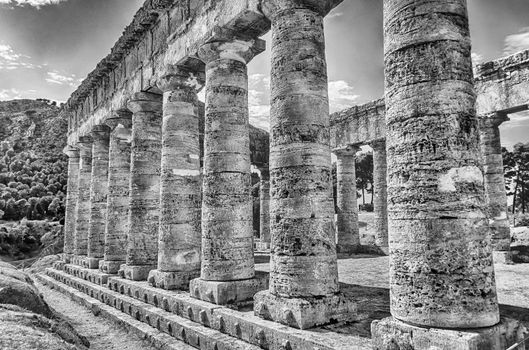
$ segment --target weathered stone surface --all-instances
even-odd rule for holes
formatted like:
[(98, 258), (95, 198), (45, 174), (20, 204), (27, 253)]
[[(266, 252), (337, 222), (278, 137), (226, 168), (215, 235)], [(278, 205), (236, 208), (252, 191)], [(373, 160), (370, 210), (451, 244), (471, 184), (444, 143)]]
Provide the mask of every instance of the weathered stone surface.
[(508, 120), (507, 115), (497, 114), (481, 117), (479, 127), (481, 152), (483, 156), (485, 193), (487, 201), (487, 211), (492, 237), (493, 249), (496, 251), (509, 252), (511, 239), (508, 215), (508, 209), (507, 198), (503, 168), (502, 150), (499, 127), (503, 122)]
[(69, 156), (68, 171), (68, 181), (66, 201), (64, 232), (64, 254), (63, 258), (64, 262), (69, 263), (74, 253), (75, 228), (76, 224), (76, 210), (79, 192), (78, 189), (80, 156), (79, 149), (69, 146), (64, 149), (64, 153)]
[(269, 250), (271, 241), (270, 232), (270, 176), (268, 167), (264, 168), (260, 168), (260, 211), (260, 250)]
[(338, 253), (353, 253), (357, 252), (360, 241), (358, 219), (358, 213), (357, 194), (355, 165), (356, 153), (360, 151), (359, 147), (353, 146), (332, 150), (337, 158), (337, 206), (336, 249)]
[(370, 145), (373, 149), (373, 172), (374, 192), (373, 196), (375, 236), (375, 242), (378, 247), (388, 247), (388, 227), (387, 204), (387, 166), (386, 143), (384, 139), (370, 143)]
[(80, 263), (80, 259), (84, 259), (87, 255), (90, 212), (91, 205), (90, 200), (90, 185), (92, 169), (92, 151), (91, 138), (85, 137), (79, 140), (78, 146), (80, 150), (80, 158), (78, 184), (78, 197), (76, 209), (76, 221), (74, 243), (74, 254), (77, 261), (76, 263)]
[(406, 322), (427, 327), (452, 328), (470, 328), (491, 326), (499, 322), (499, 317), (492, 257), (492, 248), (486, 216), (483, 176), (480, 157), (478, 128), (476, 115), (467, 9), (465, 0), (447, 0), (432, 2), (425, 0), (404, 1), (389, 0), (384, 3), (385, 25), (386, 104), (388, 173), (388, 207), (389, 223), (391, 312), (394, 317)]
[(131, 156), (130, 207), (129, 216), (129, 232), (127, 246), (127, 256), (124, 274), (126, 278), (136, 280), (147, 280), (149, 271), (156, 268), (158, 247), (158, 231), (160, 211), (159, 204), (160, 186), (161, 149), (162, 113), (162, 96), (151, 93), (137, 93), (127, 106), (133, 112)]
[(158, 270), (152, 270), (148, 280), (152, 285), (167, 289), (187, 289), (191, 279), (199, 277), (200, 273), (201, 235), (201, 190), (200, 157), (198, 103), (197, 92), (202, 88), (204, 81), (203, 73), (195, 72), (184, 67), (177, 67), (161, 78), (158, 84), (159, 88), (164, 92), (162, 138), (161, 181), (161, 195), (160, 200), (161, 214), (159, 227), (158, 256)]
[[(321, 15), (311, 10), (293, 6), (268, 15), (272, 22), (271, 125), (270, 164), (271, 200), (270, 205), (272, 245), (270, 279), (270, 294), (286, 298), (322, 296), (332, 295), (338, 291), (335, 239), (333, 220), (334, 216), (331, 177), (331, 157), (329, 145), (329, 113), (323, 20)], [(281, 7), (286, 2), (280, 2)]]
[[(500, 323), (492, 327), (469, 330), (466, 329), (456, 330), (433, 328), (424, 328), (407, 324), (392, 318), (388, 318), (380, 321), (376, 321), (372, 323), (373, 346), (373, 350), (387, 350), (402, 349), (425, 350), (493, 350), (506, 349), (515, 344), (522, 341), (527, 333), (527, 331), (521, 322), (510, 319), (501, 319)], [(519, 345), (518, 349), (525, 349), (524, 345)]]
[(511, 249), (513, 253), (513, 261), (521, 263), (529, 263), (529, 227), (516, 227), (512, 229), (512, 238)]
[(127, 236), (129, 231), (130, 179), (131, 145), (132, 133), (131, 134), (132, 120), (132, 113), (127, 110), (119, 110), (112, 118), (107, 120), (107, 124), (111, 130), (109, 146), (108, 193), (107, 200), (107, 219), (105, 229), (104, 261), (101, 262), (100, 267), (101, 271), (111, 274), (117, 273), (121, 265), (125, 263), (126, 259)]
[(99, 261), (104, 258), (105, 229), (107, 217), (108, 174), (109, 162), (109, 139), (110, 131), (109, 127), (104, 125), (94, 127), (92, 134), (93, 143), (92, 144), (92, 170), (90, 196), (91, 205), (89, 226), (87, 263), (89, 268), (96, 269), (99, 267)]

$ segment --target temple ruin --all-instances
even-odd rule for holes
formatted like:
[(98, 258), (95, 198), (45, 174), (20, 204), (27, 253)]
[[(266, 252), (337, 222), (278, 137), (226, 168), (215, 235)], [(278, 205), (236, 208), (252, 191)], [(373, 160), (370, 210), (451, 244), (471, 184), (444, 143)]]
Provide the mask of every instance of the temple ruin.
[[(519, 321), (499, 317), (493, 261), (508, 261), (510, 237), (498, 126), (512, 113), (529, 109), (529, 51), (479, 65), (473, 77), (466, 0), (384, 0), (386, 98), (329, 116), (327, 69), (323, 18), (343, 0), (147, 0), (112, 50), (74, 92), (63, 111), (69, 122), (68, 146), (69, 172), (63, 260), (47, 271), (41, 280), (76, 298), (101, 302), (108, 317), (123, 313), (170, 336), (165, 348), (173, 341), (198, 349), (385, 349), (503, 350), (523, 339), (527, 332)], [(372, 146), (374, 154), (374, 199), (376, 246), (390, 258), (390, 293), (392, 317), (372, 322), (371, 339), (320, 327), (362, 320), (358, 296), (338, 282), (337, 253), (352, 254), (360, 250), (355, 164), (356, 153), (363, 144)], [(272, 54), (270, 134), (249, 125), (247, 64), (268, 45), (259, 37), (272, 30)], [(260, 239), (255, 243), (252, 228), (251, 167), (260, 174)], [(270, 273), (255, 271), (254, 249), (270, 250)], [(337, 213), (333, 205), (331, 152), (337, 159)], [(206, 92), (205, 106), (196, 96), (204, 88)]]

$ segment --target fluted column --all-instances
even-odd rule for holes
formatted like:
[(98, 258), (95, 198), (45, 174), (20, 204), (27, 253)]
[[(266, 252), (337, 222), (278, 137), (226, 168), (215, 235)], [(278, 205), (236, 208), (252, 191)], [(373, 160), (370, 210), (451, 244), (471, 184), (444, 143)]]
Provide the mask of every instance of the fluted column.
[(270, 175), (268, 167), (259, 169), (260, 171), (260, 246), (261, 250), (269, 250), (271, 241), (270, 232)]
[(488, 116), (484, 116), (480, 118), (480, 143), (485, 175), (485, 193), (487, 201), (487, 211), (489, 219), (494, 253), (494, 258), (497, 263), (511, 262), (510, 246), (511, 240), (509, 219), (508, 218), (508, 205), (506, 189), (503, 168), (502, 148), (501, 143), (499, 126), (509, 118), (504, 114), (493, 114)]
[(201, 277), (192, 281), (190, 286), (192, 294), (198, 298), (219, 304), (225, 304), (251, 298), (260, 286), (255, 278), (253, 249), (251, 179), (249, 132), (248, 85), (247, 62), (264, 49), (264, 41), (257, 40), (222, 40), (206, 44), (199, 49), (199, 56), (206, 64), (206, 100), (202, 213), (202, 254)]
[(88, 252), (87, 267), (91, 269), (98, 269), (99, 265), (99, 261), (103, 259), (104, 254), (105, 231), (108, 188), (109, 143), (109, 137), (110, 129), (105, 125), (98, 125), (93, 127), (92, 133), (93, 142), (92, 147), (92, 165), (91, 188), (90, 192), (91, 204), (88, 243)]
[(126, 262), (127, 237), (129, 230), (130, 182), (131, 144), (132, 135), (131, 131), (132, 123), (132, 113), (127, 110), (118, 110), (113, 116), (106, 121), (106, 125), (110, 127), (109, 164), (107, 205), (107, 216), (105, 232), (104, 261), (100, 261), (100, 271), (110, 274), (114, 274), (118, 273), (120, 266)]
[(329, 1), (295, 1), (273, 0), (263, 4), (263, 11), (272, 23), (272, 53), (270, 139), (270, 192), (271, 240), (270, 289), (255, 295), (255, 313), (261, 317), (301, 328), (328, 323), (331, 319), (344, 320), (352, 307), (339, 292), (335, 236), (331, 157), (329, 131), (329, 106), (323, 17), (335, 2)]
[(386, 105), (390, 280), (391, 317), (372, 324), (373, 349), (471, 349), (488, 350), (509, 348), (506, 338), (516, 339), (517, 325), (507, 325), (504, 319), (500, 325), (491, 242), (487, 220), (483, 170), (480, 157), (478, 121), (476, 117), (469, 27), (466, 0), (384, 0), (385, 64), (385, 93)]
[(126, 264), (122, 272), (125, 278), (133, 280), (147, 280), (149, 272), (157, 267), (158, 239), (158, 232), (160, 213), (160, 179), (161, 157), (162, 107), (162, 96), (154, 93), (136, 93), (128, 103), (128, 109), (133, 112), (132, 123), (131, 166), (130, 194), (129, 229)]
[(85, 265), (88, 251), (88, 241), (90, 214), (91, 207), (90, 196), (90, 188), (92, 169), (92, 139), (88, 136), (80, 137), (77, 147), (78, 147), (80, 151), (79, 176), (78, 179), (78, 194), (76, 210), (76, 221), (74, 243), (74, 257), (72, 261), (74, 264), (83, 266)]
[(200, 163), (199, 126), (197, 92), (202, 88), (204, 81), (204, 73), (198, 74), (184, 67), (176, 67), (159, 79), (158, 86), (164, 93), (163, 108), (162, 143), (161, 178), (161, 191), (160, 202), (161, 212), (158, 241), (158, 268), (150, 272), (148, 282), (154, 286), (167, 289), (188, 289), (190, 280), (200, 276), (201, 230), (201, 186)]
[(337, 158), (337, 208), (336, 247), (338, 253), (345, 253), (349, 254), (358, 252), (360, 244), (358, 216), (358, 210), (355, 163), (356, 165), (356, 153), (360, 151), (360, 147), (350, 146), (342, 149), (337, 149), (333, 151)]
[(63, 261), (66, 263), (70, 263), (72, 259), (74, 252), (75, 229), (76, 223), (76, 210), (78, 195), (80, 155), (79, 149), (68, 145), (63, 152), (69, 157), (68, 170), (68, 180), (66, 202), (64, 233), (64, 250)]
[(388, 227), (387, 204), (387, 166), (386, 143), (384, 139), (370, 144), (373, 150), (373, 168), (374, 196), (373, 201), (374, 209), (375, 244), (383, 249), (387, 254), (388, 240)]

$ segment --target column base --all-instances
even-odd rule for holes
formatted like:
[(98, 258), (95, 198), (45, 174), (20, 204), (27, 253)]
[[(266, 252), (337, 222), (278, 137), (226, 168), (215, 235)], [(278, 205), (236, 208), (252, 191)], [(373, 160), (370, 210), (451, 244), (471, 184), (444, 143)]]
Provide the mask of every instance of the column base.
[[(510, 319), (502, 318), (499, 324), (492, 327), (473, 329), (462, 329), (460, 330), (452, 329), (424, 328), (410, 325), (390, 317), (382, 320), (372, 322), (371, 327), (373, 350), (380, 350), (406, 349), (415, 350), (493, 350), (506, 349), (520, 341), (522, 341), (527, 331), (523, 325), (518, 321)], [(522, 345), (516, 349), (525, 349)]]
[(129, 280), (136, 281), (147, 281), (150, 271), (155, 269), (158, 267), (149, 265), (145, 266), (131, 266), (124, 264), (123, 266), (122, 264), (118, 273), (121, 277)]
[(167, 272), (156, 270), (152, 270), (149, 274), (148, 279), (148, 283), (152, 286), (163, 289), (170, 290), (189, 290), (190, 281), (199, 277), (200, 277), (200, 270), (183, 272)]
[(103, 259), (99, 258), (95, 258), (87, 257), (86, 260), (86, 267), (89, 269), (98, 269), (99, 267), (100, 261)]
[(125, 261), (108, 261), (103, 260), (99, 261), (99, 270), (107, 274), (116, 274), (120, 271), (121, 266), (125, 264)]
[(346, 321), (352, 319), (356, 315), (358, 308), (356, 303), (352, 300), (347, 299), (341, 292), (335, 295), (321, 297), (299, 298), (286, 298), (274, 295), (267, 291), (263, 291), (256, 294), (254, 298), (254, 311), (255, 315), (267, 320), (273, 321), (303, 330), (331, 323)]
[(336, 248), (337, 253), (342, 254), (357, 254), (362, 252), (362, 247), (360, 244), (356, 245), (350, 244), (338, 244), (337, 243)]
[(74, 255), (72, 254), (68, 254), (64, 253), (62, 256), (62, 262), (63, 260), (66, 264), (70, 264), (72, 261)]
[(219, 305), (226, 305), (235, 304), (251, 300), (257, 292), (268, 289), (268, 273), (264, 272), (256, 271), (254, 278), (245, 280), (235, 281), (207, 281), (200, 278), (193, 279), (190, 283), (190, 295), (195, 298)]
[(493, 259), (494, 263), (499, 264), (513, 264), (512, 252), (508, 251), (493, 251)]

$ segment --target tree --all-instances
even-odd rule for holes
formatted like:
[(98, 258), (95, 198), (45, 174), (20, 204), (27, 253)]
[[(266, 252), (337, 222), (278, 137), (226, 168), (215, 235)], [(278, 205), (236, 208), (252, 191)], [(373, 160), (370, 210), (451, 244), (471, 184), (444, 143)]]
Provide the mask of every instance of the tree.
[[(367, 152), (358, 154), (355, 165), (356, 174), (357, 188), (361, 190), (362, 194), (363, 205), (367, 204), (365, 203), (365, 192), (372, 193), (373, 185), (373, 155), (371, 151)], [(373, 200), (371, 195), (371, 205)]]
[(507, 194), (513, 196), (513, 203), (512, 210), (513, 214), (518, 210), (524, 213), (528, 210), (529, 200), (529, 143), (518, 143), (513, 148), (512, 153), (503, 147), (502, 151), (504, 166), (504, 174), (507, 190)]

